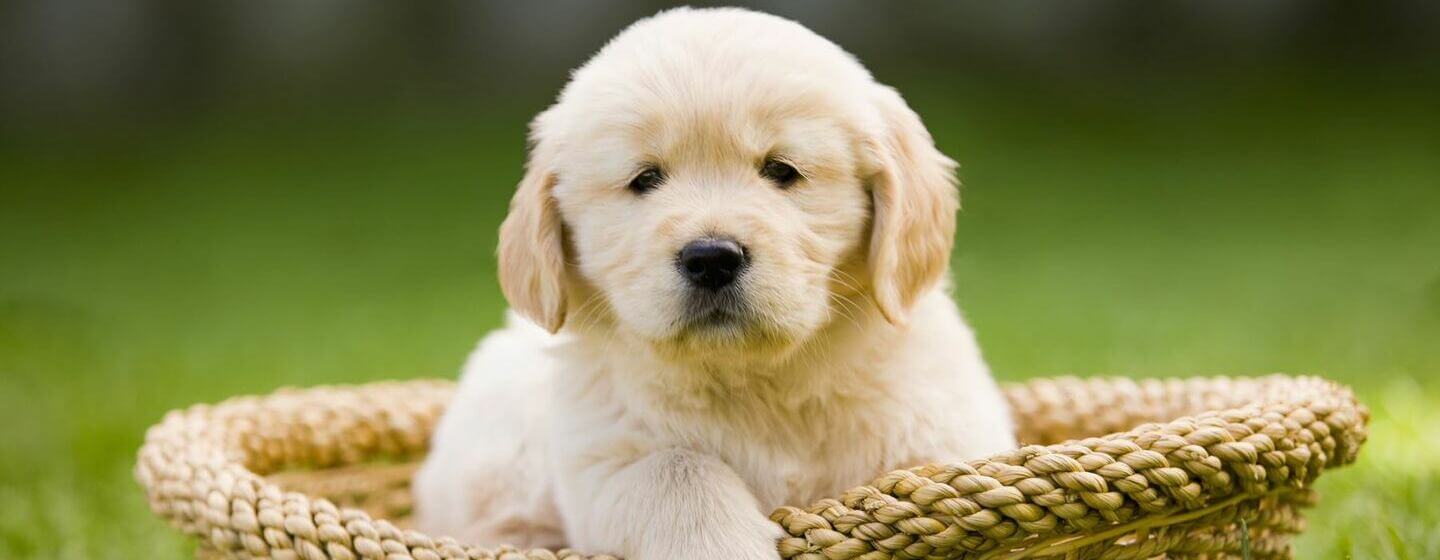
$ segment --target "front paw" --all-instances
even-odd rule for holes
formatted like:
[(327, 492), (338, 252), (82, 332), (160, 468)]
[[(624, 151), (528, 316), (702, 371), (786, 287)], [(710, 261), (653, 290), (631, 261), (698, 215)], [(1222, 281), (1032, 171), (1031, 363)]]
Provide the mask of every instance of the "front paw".
[(777, 544), (782, 534), (780, 527), (767, 520), (763, 525), (755, 524), (745, 528), (723, 529), (715, 527), (703, 527), (688, 534), (682, 532), (666, 535), (657, 535), (629, 560), (780, 560)]

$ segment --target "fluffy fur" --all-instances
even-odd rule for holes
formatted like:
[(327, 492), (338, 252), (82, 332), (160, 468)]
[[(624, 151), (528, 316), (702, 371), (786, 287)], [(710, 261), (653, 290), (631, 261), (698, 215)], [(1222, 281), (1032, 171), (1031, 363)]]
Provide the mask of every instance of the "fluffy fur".
[[(842, 49), (792, 21), (740, 9), (677, 9), (639, 21), (620, 34), (575, 73), (555, 104), (534, 119), (530, 160), (501, 231), (499, 258), (502, 287), (519, 316), (484, 340), (465, 368), (458, 395), (438, 427), (430, 456), (414, 482), (420, 528), (478, 543), (574, 548), (635, 559), (775, 559), (778, 528), (766, 518), (773, 507), (831, 496), (893, 468), (978, 457), (1014, 446), (1008, 413), (968, 328), (944, 288), (958, 202), (951, 160), (939, 152), (915, 112)], [(750, 263), (735, 285), (732, 314), (722, 321), (692, 321), (694, 295), (674, 265), (683, 244), (704, 236), (727, 236), (745, 246)], [(790, 163), (803, 177), (786, 187), (758, 172), (769, 159)], [(664, 170), (664, 183), (640, 195), (626, 186), (645, 165)]]

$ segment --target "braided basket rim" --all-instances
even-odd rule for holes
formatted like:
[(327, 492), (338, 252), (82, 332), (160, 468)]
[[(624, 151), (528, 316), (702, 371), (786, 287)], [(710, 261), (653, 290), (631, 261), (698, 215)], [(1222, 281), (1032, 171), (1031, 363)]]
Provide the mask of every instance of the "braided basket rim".
[[(1314, 503), (1310, 485), (1325, 470), (1353, 462), (1366, 438), (1369, 413), (1348, 387), (1317, 377), (1276, 375), (1252, 378), (1211, 377), (1178, 379), (1044, 378), (1004, 386), (1024, 441), (1045, 441), (970, 462), (926, 465), (887, 473), (867, 484), (806, 507), (781, 507), (770, 516), (785, 531), (777, 546), (782, 558), (800, 560), (962, 558), (1149, 558), (1168, 553), (1178, 557), (1227, 557), (1245, 547), (1259, 557), (1288, 557), (1289, 538), (1304, 527), (1297, 509)], [(360, 510), (285, 489), (264, 476), (284, 469), (344, 467), (379, 459), (403, 460), (423, 457), (431, 431), (455, 389), (451, 381), (419, 380), (281, 390), (265, 396), (245, 396), (173, 411), (148, 430), (134, 470), (152, 511), (183, 533), (200, 539), (203, 552), (229, 558), (600, 560), (612, 557), (565, 550), (485, 548), (405, 529)]]

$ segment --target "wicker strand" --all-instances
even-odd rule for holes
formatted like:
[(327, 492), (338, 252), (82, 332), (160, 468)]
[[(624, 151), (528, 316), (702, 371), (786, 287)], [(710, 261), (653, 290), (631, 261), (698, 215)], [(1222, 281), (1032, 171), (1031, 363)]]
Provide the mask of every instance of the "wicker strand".
[[(1179, 380), (1073, 379), (1038, 380), (1005, 388), (1026, 446), (982, 460), (923, 466), (887, 473), (869, 484), (804, 508), (782, 507), (770, 516), (788, 534), (777, 543), (782, 558), (795, 560), (1058, 559), (1230, 558), (1241, 554), (1240, 519), (1248, 523), (1253, 558), (1288, 558), (1290, 537), (1304, 529), (1300, 510), (1316, 502), (1309, 486), (1323, 470), (1352, 462), (1366, 438), (1367, 411), (1345, 387), (1316, 378), (1276, 376), (1249, 379), (1211, 378)], [(201, 542), (201, 556), (223, 558), (441, 560), (606, 560), (570, 551), (483, 548), (404, 529), (410, 510), (409, 479), (454, 388), (448, 381), (418, 381), (283, 391), (264, 397), (244, 397), (173, 412), (148, 432), (135, 472), (155, 513)]]

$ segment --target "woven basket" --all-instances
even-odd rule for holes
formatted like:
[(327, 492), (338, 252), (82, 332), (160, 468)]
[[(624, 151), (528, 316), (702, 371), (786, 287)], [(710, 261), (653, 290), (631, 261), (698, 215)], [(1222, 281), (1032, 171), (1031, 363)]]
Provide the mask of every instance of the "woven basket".
[[(782, 558), (801, 560), (1092, 558), (1114, 559), (1239, 557), (1244, 549), (1254, 558), (1289, 557), (1289, 538), (1304, 528), (1299, 510), (1316, 502), (1311, 483), (1326, 469), (1352, 462), (1365, 439), (1368, 413), (1347, 388), (1318, 378), (1276, 376), (1248, 379), (1214, 378), (1178, 380), (1049, 379), (1006, 387), (1025, 447), (969, 463), (937, 464), (891, 472), (866, 485), (806, 507), (782, 507), (770, 516), (787, 534), (777, 543)], [(405, 529), (410, 510), (409, 479), (454, 388), (449, 382), (419, 381), (282, 391), (265, 397), (245, 397), (173, 412), (148, 432), (135, 472), (154, 512), (200, 542), (200, 557), (301, 559), (602, 559), (582, 552), (483, 548)]]

